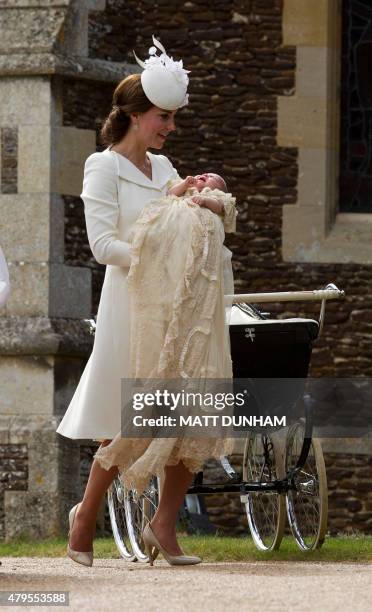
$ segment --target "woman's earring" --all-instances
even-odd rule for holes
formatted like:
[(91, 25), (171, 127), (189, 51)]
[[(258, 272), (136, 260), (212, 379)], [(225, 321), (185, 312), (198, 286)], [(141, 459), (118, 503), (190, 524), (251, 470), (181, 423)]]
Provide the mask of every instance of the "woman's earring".
[(134, 125), (134, 129), (137, 130), (138, 130), (138, 123), (135, 123)]

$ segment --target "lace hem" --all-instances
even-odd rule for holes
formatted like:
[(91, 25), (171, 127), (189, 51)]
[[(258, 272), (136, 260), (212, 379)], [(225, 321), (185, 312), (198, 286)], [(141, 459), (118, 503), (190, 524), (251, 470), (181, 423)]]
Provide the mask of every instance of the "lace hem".
[(111, 444), (100, 449), (93, 455), (104, 469), (108, 470), (115, 465), (118, 467), (119, 476), (125, 486), (136, 491), (140, 495), (144, 492), (152, 476), (164, 477), (164, 467), (169, 466), (176, 466), (181, 460), (191, 473), (196, 473), (202, 470), (205, 461), (211, 458), (215, 459), (232, 454), (235, 442), (233, 438), (217, 439), (172, 438), (151, 440), (135, 439), (125, 439), (125, 446), (121, 442), (118, 436)]

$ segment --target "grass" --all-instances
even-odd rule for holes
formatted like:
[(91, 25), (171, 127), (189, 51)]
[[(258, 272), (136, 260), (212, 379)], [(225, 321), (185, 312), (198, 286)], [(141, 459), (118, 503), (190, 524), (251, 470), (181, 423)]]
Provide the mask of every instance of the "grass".
[[(279, 551), (271, 552), (261, 552), (256, 549), (250, 537), (240, 538), (217, 536), (180, 536), (179, 541), (186, 554), (198, 554), (207, 562), (238, 562), (261, 561), (282, 561), (365, 562), (372, 562), (372, 536), (349, 536), (327, 537), (321, 549), (315, 551), (303, 552), (299, 549), (291, 537), (284, 537)], [(31, 541), (24, 538), (7, 543), (0, 543), (0, 557), (64, 557), (67, 543), (66, 538), (56, 538), (39, 541)], [(113, 538), (96, 538), (94, 542), (94, 552), (95, 558), (120, 558)]]

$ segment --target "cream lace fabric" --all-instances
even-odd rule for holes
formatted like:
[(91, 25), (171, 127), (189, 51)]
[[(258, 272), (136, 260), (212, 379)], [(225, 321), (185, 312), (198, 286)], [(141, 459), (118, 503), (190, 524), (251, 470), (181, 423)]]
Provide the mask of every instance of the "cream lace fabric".
[[(214, 197), (223, 204), (224, 210), (224, 215), (222, 218), (225, 232), (231, 233), (236, 231), (236, 220), (237, 216), (236, 203), (236, 198), (230, 193), (226, 193), (218, 189), (213, 189), (206, 187), (199, 193), (197, 189), (193, 187), (186, 190), (185, 197), (196, 195), (203, 195), (207, 197)], [(167, 187), (169, 188), (180, 182), (179, 179), (168, 180)]]
[[(235, 198), (218, 190), (209, 190), (208, 195), (218, 197), (224, 202), (225, 217), (221, 217), (192, 202), (190, 196), (195, 192), (190, 188), (182, 198), (170, 195), (148, 202), (134, 226), (131, 242), (131, 265), (127, 279), (131, 303), (131, 378), (198, 378), (232, 378), (228, 318), (223, 294), (233, 294), (233, 280), (231, 264), (231, 252), (223, 244), (225, 235), (224, 226), (233, 227), (235, 223)], [(201, 470), (206, 459), (232, 453), (233, 439), (199, 438), (122, 438), (119, 432), (110, 444), (97, 450), (95, 457), (106, 470), (117, 464), (120, 476), (125, 485), (142, 493), (152, 475), (164, 476), (164, 465), (175, 465), (181, 460), (192, 473)]]

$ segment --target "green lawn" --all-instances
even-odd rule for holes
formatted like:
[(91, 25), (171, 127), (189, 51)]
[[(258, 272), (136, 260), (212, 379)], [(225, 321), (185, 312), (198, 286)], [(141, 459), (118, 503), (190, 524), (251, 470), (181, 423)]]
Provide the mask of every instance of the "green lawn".
[[(372, 562), (372, 536), (357, 536), (327, 537), (323, 546), (320, 550), (305, 553), (299, 550), (293, 539), (289, 537), (284, 538), (279, 551), (269, 553), (259, 552), (254, 546), (250, 537), (242, 538), (215, 536), (180, 536), (179, 541), (186, 554), (198, 554), (206, 561), (214, 562), (231, 561), (257, 561), (261, 560), (304, 561), (321, 561)], [(20, 540), (9, 543), (0, 543), (0, 557), (28, 557), (64, 557), (67, 543), (66, 538), (56, 538), (40, 541), (32, 541)], [(120, 558), (113, 538), (96, 538), (94, 542), (94, 552), (95, 558)]]

